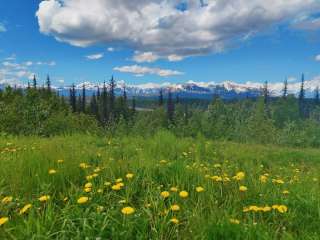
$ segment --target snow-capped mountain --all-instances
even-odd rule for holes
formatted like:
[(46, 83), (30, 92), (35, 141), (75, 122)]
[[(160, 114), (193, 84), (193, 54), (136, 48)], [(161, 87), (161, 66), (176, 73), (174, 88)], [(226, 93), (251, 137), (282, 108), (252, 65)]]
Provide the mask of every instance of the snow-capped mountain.
[[(220, 83), (210, 82), (201, 82), (189, 81), (185, 83), (172, 83), (168, 82), (162, 83), (149, 83), (133, 85), (134, 84), (127, 84), (123, 81), (118, 81), (116, 87), (116, 94), (121, 94), (125, 86), (128, 96), (138, 96), (151, 97), (159, 95), (161, 89), (165, 94), (170, 91), (174, 94), (187, 98), (212, 98), (213, 95), (218, 95), (226, 99), (249, 97), (256, 97), (260, 95), (264, 84), (255, 82), (238, 83), (230, 81), (225, 81)], [(305, 81), (304, 87), (307, 97), (312, 97), (316, 88), (320, 85), (320, 76), (311, 80)], [(98, 84), (87, 81), (76, 85), (75, 87), (79, 93), (84, 84), (89, 95), (96, 91), (98, 87), (101, 89), (103, 88), (103, 83)], [(269, 91), (272, 96), (281, 96), (284, 86), (283, 82), (279, 82), (275, 83), (269, 83), (268, 86)], [(301, 86), (301, 82), (288, 82), (288, 93), (297, 95), (299, 93)], [(52, 87), (63, 95), (68, 95), (71, 86), (62, 86), (58, 87), (54, 86)], [(21, 84), (16, 86), (20, 88), (27, 87)], [(5, 87), (5, 84), (0, 84), (0, 88)]]

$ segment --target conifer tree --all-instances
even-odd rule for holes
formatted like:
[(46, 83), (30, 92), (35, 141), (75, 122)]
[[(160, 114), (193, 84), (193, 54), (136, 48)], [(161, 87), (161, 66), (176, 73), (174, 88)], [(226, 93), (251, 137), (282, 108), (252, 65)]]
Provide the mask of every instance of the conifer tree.
[(76, 93), (75, 86), (74, 83), (70, 89), (70, 104), (73, 112), (76, 112)]
[(288, 94), (288, 82), (287, 77), (284, 82), (284, 86), (282, 91), (283, 93), (283, 98), (286, 99)]
[(51, 92), (51, 81), (49, 75), (47, 75), (46, 83), (48, 92)]
[(320, 102), (320, 98), (319, 87), (318, 85), (315, 90), (315, 100), (314, 101), (316, 106), (319, 106)]
[(268, 82), (266, 81), (264, 85), (263, 90), (264, 104), (267, 105), (269, 100), (269, 93), (268, 86)]
[(168, 122), (170, 123), (174, 123), (174, 114), (175, 108), (174, 103), (172, 98), (172, 94), (170, 90), (168, 94), (167, 110), (167, 114)]
[(300, 91), (299, 96), (299, 107), (300, 117), (304, 118), (305, 116), (305, 93), (304, 84), (305, 80), (304, 78), (304, 74), (302, 74), (301, 83)]
[(100, 98), (101, 98), (101, 109), (102, 117), (101, 115), (102, 119), (101, 120), (104, 125), (106, 125), (109, 119), (108, 98), (108, 94), (106, 84), (104, 81), (103, 87), (102, 94)]
[(110, 111), (110, 116), (112, 119), (112, 121), (115, 116), (115, 89), (116, 85), (113, 75), (111, 79), (110, 78), (109, 89), (109, 95), (110, 103), (109, 101), (110, 105), (109, 109)]
[(33, 88), (36, 89), (37, 87), (37, 82), (35, 74), (33, 77)]
[(99, 112), (97, 100), (95, 93), (94, 92), (91, 98), (90, 105), (90, 113), (98, 119), (99, 117)]
[(163, 90), (161, 89), (160, 88), (159, 97), (159, 106), (163, 106), (164, 102), (163, 94)]
[(136, 99), (134, 96), (132, 99), (132, 115), (134, 116), (136, 113)]
[(81, 110), (84, 114), (86, 111), (86, 91), (85, 84), (83, 84), (82, 91), (82, 97), (81, 106)]

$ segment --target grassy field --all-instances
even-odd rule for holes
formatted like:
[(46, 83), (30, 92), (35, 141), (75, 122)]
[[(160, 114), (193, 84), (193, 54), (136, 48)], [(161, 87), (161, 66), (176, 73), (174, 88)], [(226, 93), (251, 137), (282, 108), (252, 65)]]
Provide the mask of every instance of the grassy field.
[(196, 139), (178, 139), (166, 132), (160, 132), (155, 136), (149, 139), (129, 137), (111, 139), (80, 135), (68, 137), (57, 137), (49, 139), (31, 138), (1, 138), (0, 145), (0, 239), (305, 239), (320, 239), (320, 150), (306, 149), (293, 149), (217, 142), (210, 142), (200, 137)]

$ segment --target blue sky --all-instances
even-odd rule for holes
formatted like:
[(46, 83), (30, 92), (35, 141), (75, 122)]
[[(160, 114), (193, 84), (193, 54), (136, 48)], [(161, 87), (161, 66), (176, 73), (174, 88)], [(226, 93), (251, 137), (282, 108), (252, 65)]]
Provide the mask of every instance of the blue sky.
[[(316, 61), (316, 56), (320, 54), (320, 24), (318, 24), (318, 8), (307, 8), (305, 4), (313, 4), (313, 0), (301, 1), (303, 9), (299, 6), (289, 14), (285, 10), (282, 16), (264, 22), (257, 16), (252, 17), (244, 14), (237, 21), (245, 20), (244, 26), (239, 26), (235, 23), (221, 25), (223, 20), (219, 19), (219, 24), (206, 25), (194, 24), (202, 19), (191, 20), (197, 14), (215, 14), (214, 8), (202, 13), (198, 6), (194, 6), (196, 1), (186, 1), (186, 6), (173, 8), (161, 8), (163, 17), (159, 20), (151, 13), (143, 19), (156, 19), (159, 23), (156, 30), (161, 32), (166, 27), (165, 37), (156, 35), (140, 27), (128, 17), (129, 24), (120, 22), (121, 18), (114, 15), (115, 25), (124, 28), (111, 33), (104, 28), (113, 28), (109, 20), (105, 23), (100, 19), (102, 27), (94, 25), (95, 21), (76, 4), (84, 1), (69, 0), (69, 6), (55, 5), (58, 1), (51, 0), (52, 6), (42, 6), (39, 11), (41, 15), (36, 16), (41, 1), (33, 1), (10, 0), (0, 6), (0, 81), (20, 81), (25, 83), (34, 72), (42, 81), (49, 73), (55, 85), (78, 83), (86, 81), (99, 82), (109, 79), (113, 73), (117, 79), (133, 84), (170, 82), (174, 83), (192, 80), (198, 82), (221, 82), (227, 80), (243, 83), (248, 81), (259, 82), (276, 82), (283, 81), (285, 77), (298, 79), (303, 71), (308, 80), (320, 75), (320, 61)], [(108, 5), (108, 10), (113, 2), (109, 0), (93, 0), (92, 4), (100, 7), (87, 10), (91, 13)], [(172, 16), (177, 17), (175, 10), (183, 12), (187, 9), (190, 13), (177, 27), (173, 26), (181, 19), (171, 22)], [(76, 18), (63, 17), (62, 9), (68, 6)], [(186, 21), (185, 28), (202, 36), (178, 31)], [(134, 61), (134, 56), (138, 56), (144, 53), (151, 58)], [(142, 0), (137, 2), (140, 8), (148, 4)], [(134, 35), (139, 30), (142, 36), (138, 41)], [(266, 14), (274, 15), (271, 8), (265, 10)], [(175, 41), (182, 36), (186, 42), (186, 46), (183, 41)], [(209, 16), (207, 21), (217, 21), (216, 19)], [(114, 5), (115, 14), (120, 7)], [(95, 59), (87, 59), (92, 55), (97, 55)], [(130, 6), (130, 14), (136, 10)], [(170, 18), (166, 16), (166, 12), (171, 12)], [(171, 55), (177, 59), (169, 61)], [(131, 34), (124, 34), (129, 28)], [(218, 36), (223, 40), (213, 40)], [(238, 4), (243, 1), (233, 0)], [(80, 9), (77, 14), (73, 9)], [(229, 26), (226, 34), (225, 26)], [(259, 0), (253, 0), (259, 5)], [(208, 1), (209, 7), (212, 1)]]

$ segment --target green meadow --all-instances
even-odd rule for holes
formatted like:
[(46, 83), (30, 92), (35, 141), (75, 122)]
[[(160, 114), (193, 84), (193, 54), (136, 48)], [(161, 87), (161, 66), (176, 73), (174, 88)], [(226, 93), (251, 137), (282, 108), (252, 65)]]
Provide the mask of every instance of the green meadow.
[(117, 137), (111, 138), (88, 135), (78, 135), (48, 138), (30, 137), (1, 137), (0, 145), (0, 239), (203, 239), (320, 239), (320, 184), (319, 180), (320, 164), (320, 150), (291, 148), (210, 141), (202, 137), (192, 138), (178, 138), (166, 131), (160, 131), (151, 137)]

